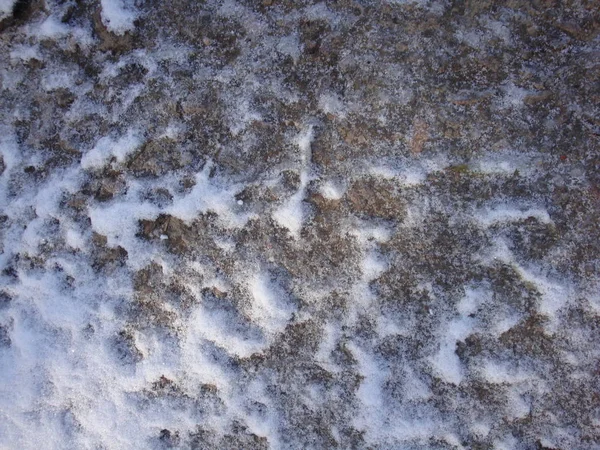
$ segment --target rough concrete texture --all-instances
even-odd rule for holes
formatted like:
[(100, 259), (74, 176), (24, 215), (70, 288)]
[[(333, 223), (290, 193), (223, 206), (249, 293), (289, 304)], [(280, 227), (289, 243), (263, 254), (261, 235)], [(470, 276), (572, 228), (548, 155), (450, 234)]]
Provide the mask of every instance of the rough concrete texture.
[(8, 449), (491, 449), (600, 449), (600, 2), (593, 0), (344, 0), (316, 2), (305, 0), (0, 0), (0, 447)]

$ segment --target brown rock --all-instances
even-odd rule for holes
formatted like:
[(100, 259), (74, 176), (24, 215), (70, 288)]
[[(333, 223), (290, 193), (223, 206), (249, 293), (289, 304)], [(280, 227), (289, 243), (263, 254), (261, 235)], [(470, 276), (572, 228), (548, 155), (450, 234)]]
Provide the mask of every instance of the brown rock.
[(93, 255), (93, 262), (92, 267), (98, 271), (102, 270), (108, 273), (125, 264), (128, 257), (127, 251), (122, 246), (112, 247), (107, 247), (107, 240), (106, 236), (94, 232), (92, 235), (92, 242), (94, 246)]
[(415, 118), (413, 122), (413, 129), (412, 136), (410, 144), (410, 151), (414, 154), (418, 154), (422, 152), (425, 144), (429, 137), (429, 125), (423, 119)]
[(161, 138), (148, 141), (138, 152), (136, 152), (127, 164), (128, 168), (137, 176), (146, 177), (153, 177), (160, 176), (170, 171), (179, 169), (183, 166), (185, 162), (182, 157), (183, 155), (177, 145), (176, 141), (169, 138)]
[(120, 36), (110, 32), (102, 22), (100, 5), (93, 14), (93, 21), (94, 31), (100, 40), (101, 42), (99, 49), (102, 51), (109, 51), (118, 54), (126, 53), (134, 48), (134, 40), (130, 33), (126, 32), (124, 35)]
[(356, 129), (346, 128), (340, 128), (340, 134), (342, 138), (347, 144), (352, 145), (363, 145), (367, 143), (367, 139), (365, 137), (362, 133)]
[(547, 91), (537, 94), (527, 95), (523, 100), (525, 104), (530, 106), (539, 103), (541, 103), (551, 98), (551, 92)]
[(371, 177), (357, 181), (348, 190), (347, 197), (350, 207), (356, 214), (392, 220), (399, 219), (404, 215), (406, 206), (404, 201), (400, 197), (395, 185), (390, 180), (381, 180)]
[(167, 236), (165, 240), (170, 250), (176, 253), (181, 253), (186, 251), (190, 245), (190, 228), (179, 218), (169, 215), (162, 214), (155, 220), (141, 220), (139, 223), (140, 229), (137, 236), (151, 241), (162, 240), (161, 236)]

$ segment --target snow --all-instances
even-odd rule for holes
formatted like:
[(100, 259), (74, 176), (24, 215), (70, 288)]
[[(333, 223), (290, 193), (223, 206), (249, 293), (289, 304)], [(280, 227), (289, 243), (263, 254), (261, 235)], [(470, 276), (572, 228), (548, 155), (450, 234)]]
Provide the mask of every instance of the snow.
[[(100, 20), (112, 34), (98, 33), (96, 17), (82, 10), (69, 19), (72, 2), (49, 1), (22, 24), (4, 29), (0, 55), (0, 338), (0, 448), (193, 448), (196, 444), (209, 448), (394, 448), (579, 448), (599, 423), (578, 393), (593, 391), (597, 369), (597, 321), (600, 309), (594, 235), (597, 204), (592, 148), (572, 137), (575, 119), (592, 131), (592, 105), (530, 109), (524, 100), (546, 82), (559, 89), (564, 68), (579, 66), (568, 59), (592, 55), (597, 42), (580, 39), (574, 51), (562, 46), (555, 65), (541, 52), (519, 70), (521, 45), (515, 23), (530, 13), (482, 15), (471, 24), (468, 17), (420, 33), (421, 17), (434, 24), (451, 3), (419, 0), (388, 0), (384, 8), (339, 2), (300, 3), (220, 1), (200, 2), (173, 23), (153, 23), (172, 4), (127, 0), (100, 0)], [(385, 183), (407, 208), (396, 216), (378, 216), (378, 203), (366, 197), (373, 215), (359, 213), (348, 189), (366, 176)], [(467, 62), (479, 67), (491, 45), (502, 58), (502, 81), (486, 79), (493, 70), (478, 70), (476, 79), (450, 83), (448, 74)], [(144, 146), (156, 139), (169, 140), (176, 148), (157, 155), (161, 175), (138, 173), (135, 158), (150, 158)], [(407, 151), (415, 115), (430, 123), (427, 147), (419, 155)], [(476, 105), (457, 105), (445, 100), (475, 93), (490, 93)], [(143, 224), (167, 216), (172, 222), (146, 236)], [(0, 21), (10, 15), (15, 1), (0, 0)], [(344, 141), (345, 129), (366, 137), (359, 144)], [(119, 189), (99, 196), (98, 184), (115, 182)], [(462, 135), (449, 139), (444, 133), (454, 120)], [(544, 132), (537, 143), (527, 139), (542, 122)], [(569, 144), (568, 160), (558, 157), (557, 145)], [(164, 429), (182, 441), (166, 443)], [(319, 42), (318, 52), (307, 52), (310, 40)], [(581, 89), (568, 82), (573, 96)], [(466, 174), (451, 170), (464, 164)]]
[(440, 348), (437, 354), (431, 358), (431, 364), (434, 369), (447, 383), (460, 384), (464, 377), (464, 371), (458, 356), (455, 351), (456, 343), (462, 340), (471, 334), (473, 330), (473, 320), (464, 317), (447, 322), (440, 331), (442, 335)]
[(13, 8), (16, 3), (17, 0), (0, 0), (0, 20), (12, 15)]
[(345, 190), (339, 184), (332, 181), (326, 181), (321, 187), (321, 193), (324, 198), (331, 200), (337, 200), (341, 199), (343, 195)]
[(271, 280), (269, 279), (268, 274), (261, 273), (253, 277), (249, 286), (253, 299), (250, 312), (250, 317), (270, 334), (277, 333), (283, 331), (295, 309), (287, 298), (285, 291)]
[(65, 36), (69, 33), (69, 28), (63, 24), (54, 16), (50, 16), (42, 23), (40, 27), (36, 32), (40, 37), (48, 39), (55, 40), (61, 38)]
[(103, 24), (108, 28), (108, 30), (118, 35), (122, 35), (126, 32), (134, 29), (134, 22), (137, 17), (136, 12), (130, 0), (101, 0), (101, 15)]
[(129, 130), (127, 134), (116, 139), (107, 136), (99, 140), (94, 147), (83, 156), (81, 164), (84, 169), (101, 168), (109, 161), (110, 157), (115, 157), (118, 162), (123, 162), (127, 156), (137, 149), (142, 143), (141, 139), (137, 136), (133, 130)]
[(185, 221), (190, 221), (197, 217), (200, 213), (211, 211), (217, 213), (227, 227), (235, 227), (242, 226), (248, 219), (247, 215), (236, 213), (238, 203), (235, 199), (235, 195), (240, 187), (233, 185), (224, 185), (220, 184), (218, 178), (210, 178), (210, 171), (213, 166), (209, 160), (205, 165), (202, 171), (197, 173), (195, 179), (195, 185), (191, 192), (178, 198), (174, 201), (173, 205), (166, 209), (166, 212), (179, 218)]
[(489, 227), (495, 224), (505, 222), (514, 222), (530, 218), (534, 218), (545, 224), (551, 224), (552, 221), (547, 211), (540, 208), (532, 208), (520, 207), (509, 205), (503, 205), (501, 204), (490, 208), (489, 207), (477, 213), (479, 220), (485, 227)]
[(209, 311), (198, 308), (191, 317), (188, 328), (191, 340), (200, 338), (213, 343), (234, 355), (243, 357), (247, 357), (262, 350), (266, 344), (259, 336), (255, 339), (250, 339), (246, 336), (233, 333), (230, 330), (235, 327), (235, 320), (222, 311)]
[(292, 236), (299, 237), (306, 212), (303, 203), (304, 195), (304, 191), (300, 191), (291, 196), (288, 201), (274, 212), (273, 217), (277, 223), (288, 230)]
[(320, 96), (319, 101), (319, 107), (324, 113), (328, 114), (332, 114), (341, 118), (344, 118), (346, 115), (346, 108), (341, 99), (336, 95), (332, 93), (325, 93)]
[(28, 61), (32, 59), (40, 59), (40, 55), (37, 46), (32, 46), (20, 45), (15, 47), (10, 53), (10, 58), (14, 60), (19, 59), (23, 61)]
[(288, 36), (282, 37), (276, 47), (277, 51), (292, 58), (295, 63), (297, 61), (301, 53), (301, 47), (298, 36), (295, 34), (293, 34)]
[(309, 124), (296, 138), (296, 144), (300, 151), (301, 170), (300, 177), (300, 187), (292, 196), (273, 213), (273, 218), (278, 224), (287, 229), (294, 238), (299, 238), (303, 223), (306, 219), (308, 213), (304, 204), (304, 200), (308, 183), (310, 180), (311, 144), (313, 137), (313, 127)]

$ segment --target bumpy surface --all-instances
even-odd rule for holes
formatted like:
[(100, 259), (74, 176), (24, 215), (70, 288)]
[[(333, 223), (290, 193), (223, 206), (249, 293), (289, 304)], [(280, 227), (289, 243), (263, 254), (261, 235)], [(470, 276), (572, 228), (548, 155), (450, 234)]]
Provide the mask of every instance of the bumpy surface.
[(321, 2), (282, 0), (0, 0), (0, 447), (8, 449), (123, 449), (146, 448), (225, 449), (600, 449), (600, 37), (600, 4), (596, 1), (344, 0)]

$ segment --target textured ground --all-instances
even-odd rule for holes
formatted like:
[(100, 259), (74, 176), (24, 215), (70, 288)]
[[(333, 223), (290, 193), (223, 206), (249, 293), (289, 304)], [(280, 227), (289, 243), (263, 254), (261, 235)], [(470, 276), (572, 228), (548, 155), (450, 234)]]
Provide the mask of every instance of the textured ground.
[(344, 0), (320, 2), (281, 0), (18, 0), (0, 0), (0, 447), (4, 449), (533, 449), (599, 449), (600, 435), (600, 3), (596, 1)]

